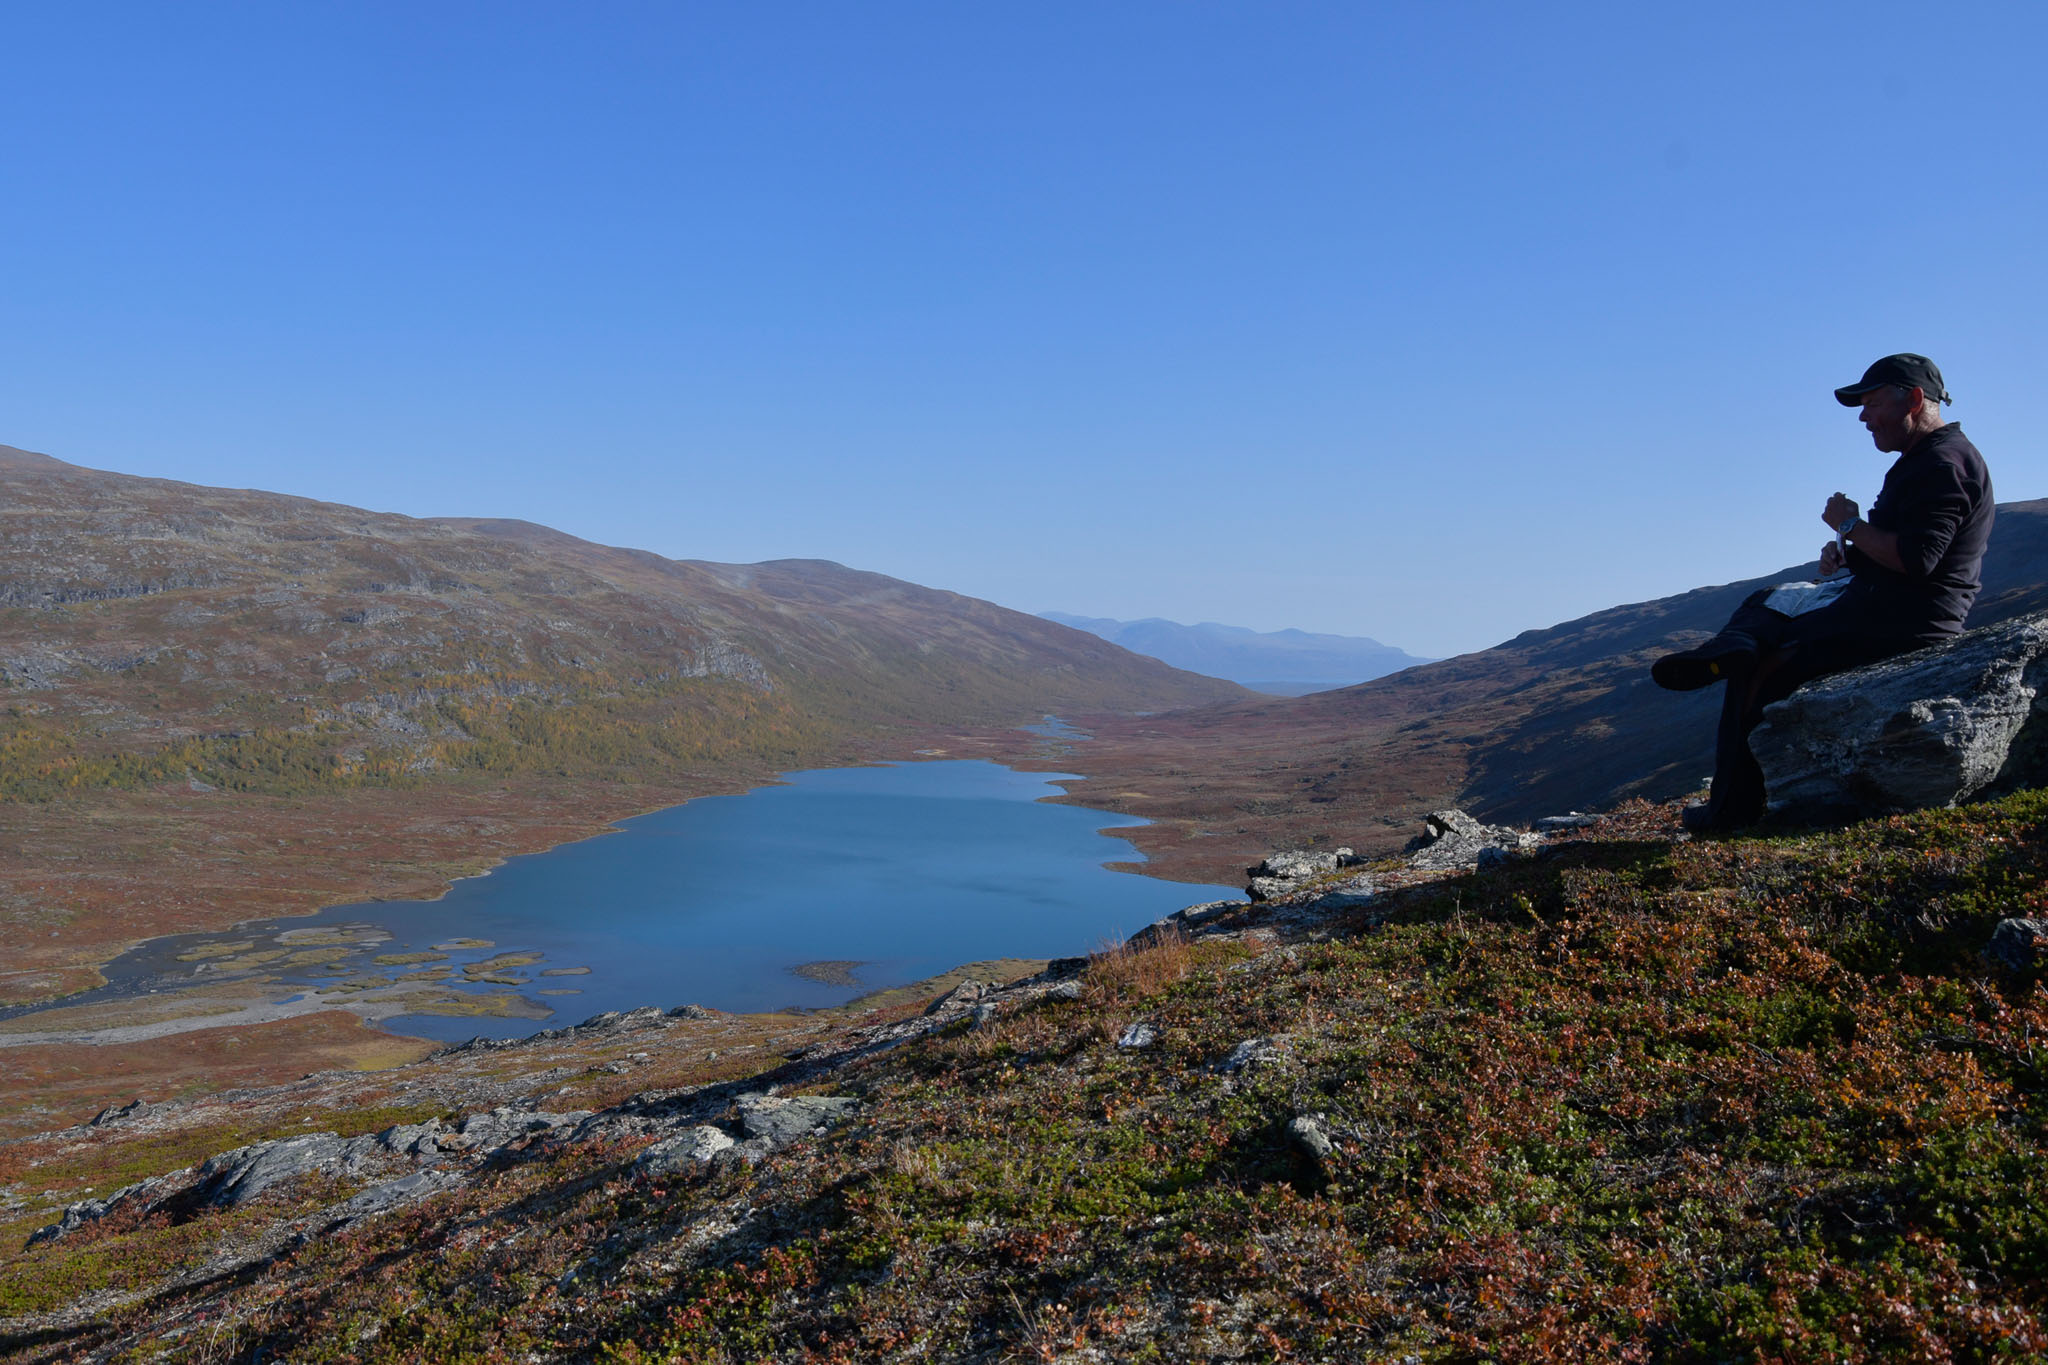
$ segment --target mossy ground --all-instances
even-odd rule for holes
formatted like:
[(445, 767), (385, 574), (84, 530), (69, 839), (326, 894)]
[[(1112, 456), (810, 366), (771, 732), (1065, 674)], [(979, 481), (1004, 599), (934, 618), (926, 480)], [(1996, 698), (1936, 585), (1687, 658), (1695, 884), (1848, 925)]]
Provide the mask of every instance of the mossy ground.
[[(2048, 795), (2030, 792), (1994, 804), (1870, 823), (1837, 833), (1674, 844), (1669, 809), (1640, 808), (1539, 860), (1384, 895), (1371, 913), (1290, 945), (1264, 934), (1104, 955), (1081, 995), (928, 1039), (849, 1068), (831, 1088), (863, 1096), (859, 1121), (756, 1166), (652, 1185), (627, 1176), (634, 1148), (567, 1147), (497, 1170), (475, 1186), (297, 1248), (254, 1279), (135, 1302), (64, 1338), (16, 1339), (20, 1359), (64, 1359), (118, 1342), (124, 1358), (391, 1360), (1405, 1359), (1433, 1362), (2023, 1360), (2048, 1354), (2048, 1113), (2043, 1104), (2048, 988), (1979, 957), (1998, 918), (2041, 911)], [(111, 1230), (79, 1249), (112, 1284), (124, 1244), (154, 1273), (208, 1240), (181, 1229)], [(1217, 1065), (1243, 1039), (1282, 1035), (1287, 1056), (1230, 1074)], [(1287, 1128), (1315, 1115), (1335, 1150), (1312, 1159)], [(1118, 1048), (1122, 1028), (1141, 1019), (1159, 1031), (1149, 1050)], [(41, 1248), (0, 1268), (0, 1287), (37, 1274)]]

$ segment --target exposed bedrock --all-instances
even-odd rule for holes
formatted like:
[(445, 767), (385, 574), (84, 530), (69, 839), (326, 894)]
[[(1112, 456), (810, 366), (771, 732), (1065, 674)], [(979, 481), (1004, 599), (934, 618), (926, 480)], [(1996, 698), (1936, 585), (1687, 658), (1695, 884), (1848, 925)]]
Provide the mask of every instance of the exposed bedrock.
[(1983, 793), (2030, 784), (2042, 775), (2048, 738), (2048, 708), (2038, 700), (2048, 673), (2048, 614), (2038, 614), (1965, 633), (1955, 640), (1811, 683), (1765, 710), (1765, 722), (1751, 735), (1751, 746), (1764, 772), (1773, 816), (1796, 821), (1816, 821), (1952, 805)]

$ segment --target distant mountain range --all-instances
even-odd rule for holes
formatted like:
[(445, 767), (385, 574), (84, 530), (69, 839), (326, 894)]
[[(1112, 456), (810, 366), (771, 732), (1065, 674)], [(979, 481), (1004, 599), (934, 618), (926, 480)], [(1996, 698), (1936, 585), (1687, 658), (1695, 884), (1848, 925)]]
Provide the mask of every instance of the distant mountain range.
[(1125, 621), (1048, 611), (1040, 617), (1093, 634), (1135, 652), (1186, 670), (1236, 682), (1255, 691), (1286, 696), (1297, 696), (1363, 682), (1429, 661), (1369, 638), (1309, 633), (1294, 628), (1268, 633), (1210, 622), (1190, 626), (1159, 618)]

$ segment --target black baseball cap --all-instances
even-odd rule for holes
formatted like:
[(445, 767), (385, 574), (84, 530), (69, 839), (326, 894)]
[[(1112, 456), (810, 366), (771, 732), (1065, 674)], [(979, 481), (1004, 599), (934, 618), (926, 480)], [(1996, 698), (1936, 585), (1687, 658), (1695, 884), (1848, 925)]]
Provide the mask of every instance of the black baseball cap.
[(1864, 395), (1877, 388), (1892, 385), (1908, 389), (1919, 387), (1925, 396), (1943, 405), (1951, 402), (1938, 367), (1927, 357), (1910, 353), (1899, 353), (1882, 358), (1870, 365), (1856, 384), (1835, 389), (1834, 394), (1842, 406), (1859, 407)]

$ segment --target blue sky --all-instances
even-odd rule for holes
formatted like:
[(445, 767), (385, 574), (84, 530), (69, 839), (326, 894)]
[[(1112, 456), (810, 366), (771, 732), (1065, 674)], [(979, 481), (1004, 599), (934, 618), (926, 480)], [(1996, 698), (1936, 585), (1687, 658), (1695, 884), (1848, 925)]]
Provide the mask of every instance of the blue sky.
[(602, 541), (721, 561), (816, 555), (1029, 609), (1367, 634), (1422, 654), (1456, 653), (1613, 604), (1763, 572), (1818, 551), (1826, 493), (1874, 494), (1886, 463), (1827, 391), (1893, 349), (1934, 355), (2006, 501), (2048, 495), (2035, 396), (2048, 363), (2046, 7), (2035, 5), (1610, 5), (1203, 3), (413, 4), (7, 5), (0, 19), (0, 441), (123, 472), (279, 490), (405, 513), (521, 516)]

